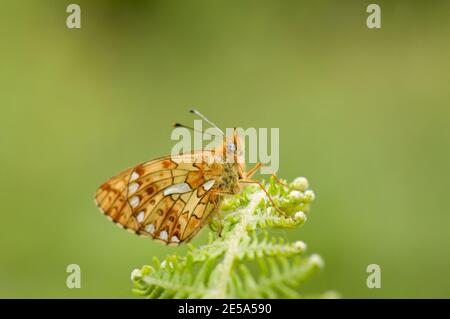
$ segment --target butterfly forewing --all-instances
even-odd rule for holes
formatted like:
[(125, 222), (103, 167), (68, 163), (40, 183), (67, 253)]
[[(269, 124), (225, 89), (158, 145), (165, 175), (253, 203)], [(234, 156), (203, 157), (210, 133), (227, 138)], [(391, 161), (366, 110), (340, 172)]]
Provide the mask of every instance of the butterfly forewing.
[(205, 223), (210, 215), (217, 207), (220, 201), (216, 192), (218, 179), (222, 173), (222, 166), (210, 162), (214, 152), (203, 152), (184, 154), (186, 155), (169, 156), (143, 163), (127, 170), (112, 178), (98, 189), (96, 193), (96, 202), (102, 212), (119, 225), (133, 232), (160, 240), (168, 244), (179, 244), (192, 238)]

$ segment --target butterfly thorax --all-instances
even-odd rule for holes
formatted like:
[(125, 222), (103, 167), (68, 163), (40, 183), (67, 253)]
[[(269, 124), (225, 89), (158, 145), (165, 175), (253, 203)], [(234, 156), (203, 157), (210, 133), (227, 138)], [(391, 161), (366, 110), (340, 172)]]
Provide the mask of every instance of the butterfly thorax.
[(222, 192), (236, 194), (240, 193), (241, 189), (239, 182), (239, 171), (238, 167), (236, 163), (224, 163), (223, 168), (223, 172), (218, 180), (218, 187)]

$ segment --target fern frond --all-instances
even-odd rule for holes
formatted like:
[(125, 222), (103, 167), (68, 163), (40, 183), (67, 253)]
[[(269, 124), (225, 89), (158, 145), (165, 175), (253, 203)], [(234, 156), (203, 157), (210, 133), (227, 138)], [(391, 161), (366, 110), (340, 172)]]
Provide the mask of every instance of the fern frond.
[(292, 256), (299, 255), (306, 251), (306, 244), (302, 241), (297, 241), (290, 243), (286, 243), (283, 238), (271, 238), (268, 232), (264, 232), (261, 240), (255, 232), (251, 239), (246, 239), (246, 242), (242, 243), (246, 246), (246, 249), (240, 252), (238, 256), (239, 260), (243, 260), (245, 259), (252, 260), (261, 258), (265, 257), (276, 256), (283, 256), (287, 257)]
[(259, 263), (260, 273), (259, 277), (254, 277), (248, 267), (243, 264), (238, 267), (238, 271), (232, 275), (241, 278), (233, 278), (232, 283), (244, 283), (245, 290), (241, 284), (236, 287), (231, 287), (231, 291), (236, 295), (230, 297), (243, 298), (247, 298), (249, 294), (254, 298), (298, 298), (301, 296), (296, 289), (301, 283), (313, 275), (324, 266), (321, 258), (317, 255), (313, 255), (307, 259), (297, 258), (290, 261), (285, 257), (272, 257), (265, 260), (261, 259)]
[[(265, 186), (275, 202), (287, 214), (283, 217), (271, 205), (264, 192), (254, 186), (246, 187), (242, 193), (226, 200), (222, 206), (222, 221), (223, 228), (221, 236), (211, 232), (207, 244), (197, 247), (190, 243), (187, 254), (182, 256), (176, 254), (168, 256), (162, 261), (154, 258), (153, 265), (134, 270), (131, 277), (134, 285), (133, 293), (150, 298), (298, 298), (307, 296), (300, 294), (299, 287), (323, 267), (323, 261), (318, 255), (304, 256), (306, 245), (303, 241), (287, 242), (282, 238), (276, 238), (271, 235), (270, 228), (291, 228), (298, 227), (306, 221), (310, 203), (314, 200), (315, 194), (309, 189), (306, 178), (298, 178), (288, 185), (278, 183), (273, 178)], [(327, 293), (316, 297), (331, 297), (334, 293)]]

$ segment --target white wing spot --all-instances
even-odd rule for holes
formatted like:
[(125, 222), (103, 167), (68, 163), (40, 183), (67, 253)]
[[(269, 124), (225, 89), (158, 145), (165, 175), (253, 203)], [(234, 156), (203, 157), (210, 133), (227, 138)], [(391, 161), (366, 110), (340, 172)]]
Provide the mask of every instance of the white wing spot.
[(173, 194), (185, 193), (191, 191), (191, 187), (186, 183), (180, 183), (172, 185), (165, 189), (163, 193), (164, 195), (165, 196)]
[(145, 229), (148, 233), (153, 234), (155, 230), (155, 226), (152, 224), (148, 224), (145, 228)]
[(129, 194), (131, 194), (135, 193), (138, 188), (139, 188), (139, 184), (135, 182), (131, 183), (133, 184), (130, 184), (128, 188)]
[(167, 231), (163, 230), (165, 231), (160, 232), (159, 237), (161, 239), (165, 241), (166, 239), (167, 241), (168, 235)]
[(208, 181), (203, 184), (203, 188), (207, 191), (211, 189), (215, 182), (215, 180), (210, 180)]
[(144, 220), (145, 216), (145, 212), (143, 211), (141, 211), (137, 216), (137, 221), (140, 223)]
[(177, 236), (173, 236), (171, 239), (171, 242), (179, 243), (180, 241)]
[(140, 202), (140, 198), (137, 196), (135, 196), (130, 199), (130, 204), (132, 207), (136, 207), (138, 206)]
[(133, 181), (139, 178), (139, 174), (137, 172), (133, 171), (130, 178), (130, 181)]

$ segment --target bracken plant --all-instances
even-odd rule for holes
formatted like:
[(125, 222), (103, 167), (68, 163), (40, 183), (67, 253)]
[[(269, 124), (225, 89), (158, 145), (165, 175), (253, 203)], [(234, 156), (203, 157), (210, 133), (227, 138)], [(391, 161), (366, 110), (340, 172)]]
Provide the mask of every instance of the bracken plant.
[(323, 268), (324, 263), (321, 257), (316, 254), (305, 256), (306, 244), (302, 241), (288, 242), (271, 234), (270, 230), (276, 228), (295, 228), (301, 226), (307, 219), (311, 203), (315, 197), (314, 192), (309, 189), (308, 182), (305, 178), (299, 177), (289, 184), (277, 182), (273, 177), (265, 186), (273, 201), (286, 214), (282, 214), (274, 208), (264, 192), (257, 186), (248, 186), (238, 195), (225, 199), (220, 212), (211, 222), (210, 227), (215, 231), (210, 232), (208, 243), (197, 247), (189, 243), (186, 255), (171, 254), (161, 261), (157, 257), (153, 257), (153, 263), (134, 270), (131, 276), (135, 294), (149, 298), (291, 298), (314, 297), (334, 297), (335, 293), (331, 292), (314, 295), (301, 294), (301, 284)]

